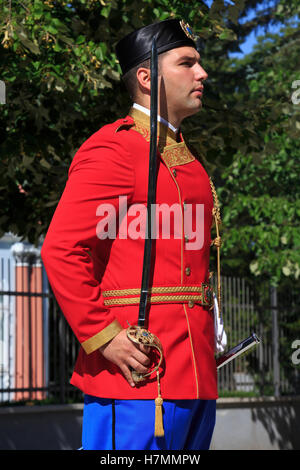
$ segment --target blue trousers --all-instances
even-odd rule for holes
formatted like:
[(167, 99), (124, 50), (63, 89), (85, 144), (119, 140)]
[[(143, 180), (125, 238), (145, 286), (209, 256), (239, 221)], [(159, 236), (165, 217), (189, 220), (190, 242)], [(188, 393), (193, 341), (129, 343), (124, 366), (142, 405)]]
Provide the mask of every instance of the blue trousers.
[(164, 400), (163, 407), (163, 417), (165, 437), (154, 437), (155, 407), (154, 400), (117, 400), (97, 398), (89, 395), (85, 395), (84, 402), (82, 437), (82, 444), (83, 450), (205, 450), (209, 449), (215, 423), (216, 411), (216, 400)]

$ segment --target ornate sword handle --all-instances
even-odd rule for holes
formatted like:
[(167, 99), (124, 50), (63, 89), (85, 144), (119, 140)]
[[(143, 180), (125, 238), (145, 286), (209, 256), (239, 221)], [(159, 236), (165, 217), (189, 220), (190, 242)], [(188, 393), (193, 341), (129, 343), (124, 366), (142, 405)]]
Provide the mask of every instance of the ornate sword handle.
[(129, 324), (129, 326), (126, 331), (128, 338), (133, 342), (137, 344), (147, 346), (153, 348), (157, 350), (159, 354), (159, 358), (158, 362), (155, 366), (148, 370), (148, 372), (143, 374), (139, 373), (134, 370), (133, 369), (131, 373), (134, 381), (136, 383), (143, 381), (147, 377), (158, 370), (161, 364), (163, 357), (163, 351), (161, 343), (157, 337), (148, 330), (144, 328), (135, 325), (133, 326)]

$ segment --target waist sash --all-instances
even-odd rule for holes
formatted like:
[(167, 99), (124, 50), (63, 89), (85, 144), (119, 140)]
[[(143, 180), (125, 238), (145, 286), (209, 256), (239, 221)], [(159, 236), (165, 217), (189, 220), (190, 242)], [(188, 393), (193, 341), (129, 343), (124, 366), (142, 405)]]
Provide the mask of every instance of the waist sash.
[[(155, 304), (156, 303), (189, 303), (190, 307), (196, 303), (213, 309), (213, 289), (209, 284), (201, 283), (200, 285), (194, 286), (171, 286), (153, 287), (149, 288), (149, 303)], [(109, 306), (132, 305), (139, 304), (141, 289), (137, 288), (130, 288), (126, 289), (104, 290), (102, 294), (104, 298), (104, 305)]]

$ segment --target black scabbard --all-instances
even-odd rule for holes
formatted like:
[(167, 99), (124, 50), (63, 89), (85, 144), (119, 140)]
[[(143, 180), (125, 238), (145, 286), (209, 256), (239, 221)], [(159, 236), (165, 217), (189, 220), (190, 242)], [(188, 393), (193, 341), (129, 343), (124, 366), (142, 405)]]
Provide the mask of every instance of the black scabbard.
[(155, 203), (156, 197), (157, 158), (157, 125), (158, 103), (158, 57), (155, 36), (152, 41), (151, 56), (151, 92), (150, 123), (150, 142), (149, 165), (148, 187), (147, 208), (147, 221), (145, 241), (141, 291), (139, 309), (138, 326), (143, 327), (145, 326), (147, 306), (149, 295), (149, 287), (151, 264), (152, 234), (152, 208)]
[(229, 362), (236, 358), (240, 355), (243, 354), (251, 348), (256, 345), (260, 343), (260, 340), (254, 332), (250, 335), (250, 336), (234, 347), (220, 356), (216, 359), (216, 363), (217, 369), (219, 369)]

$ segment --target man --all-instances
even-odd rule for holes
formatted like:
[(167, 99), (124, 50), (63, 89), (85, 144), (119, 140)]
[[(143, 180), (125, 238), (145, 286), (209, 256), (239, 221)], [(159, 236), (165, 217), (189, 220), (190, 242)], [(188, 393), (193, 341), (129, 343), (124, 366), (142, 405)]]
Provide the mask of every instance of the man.
[[(213, 200), (209, 178), (199, 160), (189, 150), (179, 130), (182, 120), (200, 110), (206, 73), (200, 64), (200, 58), (190, 27), (180, 20), (166, 20), (140, 29), (123, 38), (117, 46), (117, 53), (128, 89), (135, 103), (128, 116), (102, 128), (85, 142), (75, 156), (70, 168), (68, 181), (51, 223), (42, 250), (42, 256), (51, 285), (63, 312), (82, 346), (71, 382), (85, 393), (83, 424), (83, 449), (89, 449), (208, 449), (215, 422), (215, 401), (217, 397), (216, 366), (214, 356), (214, 324), (209, 283), (210, 230), (212, 222)], [(163, 220), (157, 219), (157, 236), (154, 241), (152, 257), (150, 309), (147, 314), (147, 328), (161, 341), (163, 358), (158, 376), (150, 375), (137, 384), (133, 379), (133, 371), (144, 375), (148, 372), (153, 358), (150, 347), (132, 342), (127, 335), (128, 325), (136, 325), (142, 274), (145, 231), (142, 214), (147, 201), (150, 129), (149, 118), (151, 81), (149, 63), (152, 35), (156, 36), (159, 61), (158, 138), (158, 157), (156, 204), (162, 211), (163, 218), (168, 214), (172, 222), (166, 237)], [(154, 434), (155, 409), (157, 395), (163, 399), (163, 430)]]

